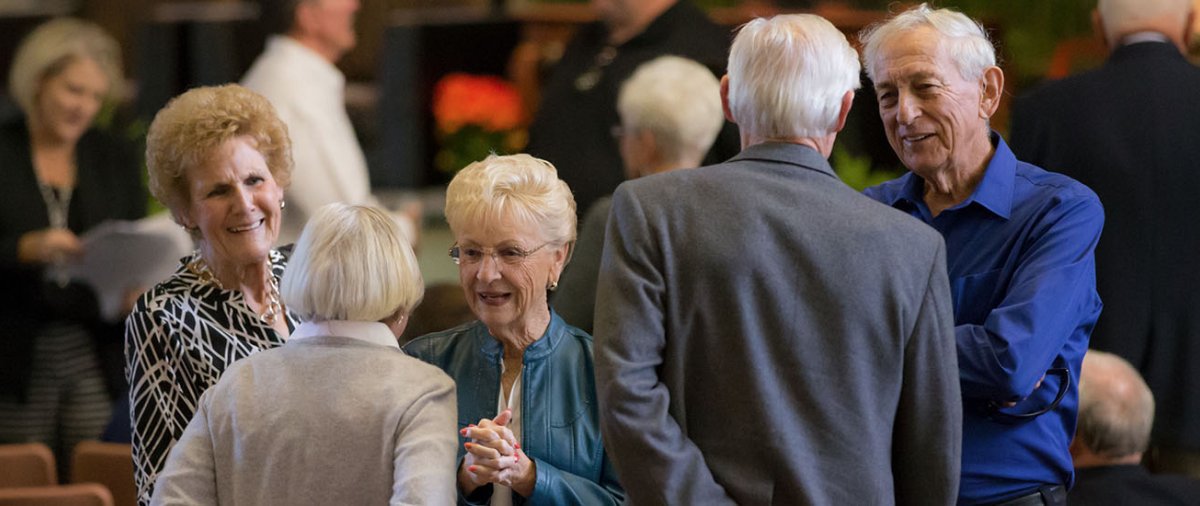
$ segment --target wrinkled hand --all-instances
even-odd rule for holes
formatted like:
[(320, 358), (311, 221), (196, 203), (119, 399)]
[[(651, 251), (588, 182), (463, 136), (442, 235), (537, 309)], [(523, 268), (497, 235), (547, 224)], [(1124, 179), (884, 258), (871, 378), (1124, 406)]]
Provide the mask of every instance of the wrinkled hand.
[(476, 488), (491, 483), (507, 486), (523, 496), (527, 497), (532, 494), (536, 478), (535, 464), (520, 448), (519, 443), (507, 425), (511, 420), (512, 414), (510, 410), (506, 410), (493, 419), (481, 419), (479, 424), (462, 429), (460, 433), (471, 440), (464, 444), (466, 452), (459, 474), (459, 485), (468, 494)]
[(48, 228), (36, 231), (28, 232), (21, 236), (18, 241), (18, 257), (21, 262), (49, 264), (68, 260), (77, 257), (82, 251), (82, 244), (74, 233), (66, 229)]
[[(1036, 383), (1030, 395), (1038, 390), (1042, 384), (1045, 378), (1045, 373)], [(1016, 406), (1018, 403), (1023, 401), (1024, 399), (1020, 401), (1010, 401), (1002, 404), (1002, 408), (1010, 408)]]

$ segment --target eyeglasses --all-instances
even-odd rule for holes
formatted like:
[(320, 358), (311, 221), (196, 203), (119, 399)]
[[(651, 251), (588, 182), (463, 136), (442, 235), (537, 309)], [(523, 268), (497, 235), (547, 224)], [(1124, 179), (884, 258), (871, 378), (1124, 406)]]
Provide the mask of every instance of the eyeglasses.
[(472, 246), (460, 246), (456, 243), (449, 250), (449, 256), (456, 265), (470, 265), (479, 264), (485, 256), (490, 256), (499, 264), (514, 266), (522, 264), (529, 257), (551, 243), (547, 242), (528, 251), (514, 246), (505, 246), (497, 248), (487, 248)]

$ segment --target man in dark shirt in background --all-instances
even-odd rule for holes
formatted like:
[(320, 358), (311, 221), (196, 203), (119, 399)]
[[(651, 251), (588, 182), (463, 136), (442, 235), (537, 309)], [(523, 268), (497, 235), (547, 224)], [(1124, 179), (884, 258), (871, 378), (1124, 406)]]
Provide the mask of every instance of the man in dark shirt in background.
[[(540, 106), (529, 130), (530, 142), (527, 151), (554, 164), (573, 192), (579, 213), (585, 212), (598, 197), (611, 194), (624, 177), (617, 141), (611, 135), (612, 127), (621, 124), (616, 107), (619, 87), (640, 65), (659, 56), (672, 54), (698, 61), (706, 66), (717, 76), (724, 74), (731, 35), (731, 31), (714, 23), (689, 0), (591, 0), (599, 21), (582, 27), (571, 42), (543, 88)], [(736, 129), (727, 124), (705, 162), (721, 161), (737, 153), (740, 145)]]

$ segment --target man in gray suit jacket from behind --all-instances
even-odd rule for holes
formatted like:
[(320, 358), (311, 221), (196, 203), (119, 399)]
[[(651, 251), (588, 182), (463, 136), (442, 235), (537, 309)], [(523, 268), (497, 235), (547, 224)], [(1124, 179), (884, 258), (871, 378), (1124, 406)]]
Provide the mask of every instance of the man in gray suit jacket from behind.
[(739, 126), (744, 151), (723, 164), (641, 178), (621, 185), (615, 194), (599, 279), (596, 315), (596, 370), (603, 436), (631, 504), (952, 504), (957, 496), (961, 437), (961, 408), (951, 305), (943, 240), (933, 229), (855, 192), (838, 179), (826, 161), (859, 84), (859, 62), (844, 36), (827, 21), (813, 15), (787, 15), (751, 21), (737, 35), (721, 90), (728, 118)]

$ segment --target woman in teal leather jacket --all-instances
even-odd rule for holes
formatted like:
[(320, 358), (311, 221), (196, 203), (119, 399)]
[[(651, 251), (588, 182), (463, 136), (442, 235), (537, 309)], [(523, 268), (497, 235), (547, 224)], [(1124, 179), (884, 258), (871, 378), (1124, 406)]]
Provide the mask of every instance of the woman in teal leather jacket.
[(456, 241), (449, 254), (457, 264), (465, 296), (478, 321), (412, 340), (404, 351), (442, 369), (457, 381), (459, 429), (462, 443), (457, 478), (460, 504), (619, 504), (625, 497), (604, 450), (599, 428), (592, 359), (592, 337), (566, 323), (549, 309), (546, 293), (555, 289), (576, 235), (576, 208), (569, 189), (549, 163), (527, 155), (493, 156), (460, 170), (448, 187), (445, 213)]

